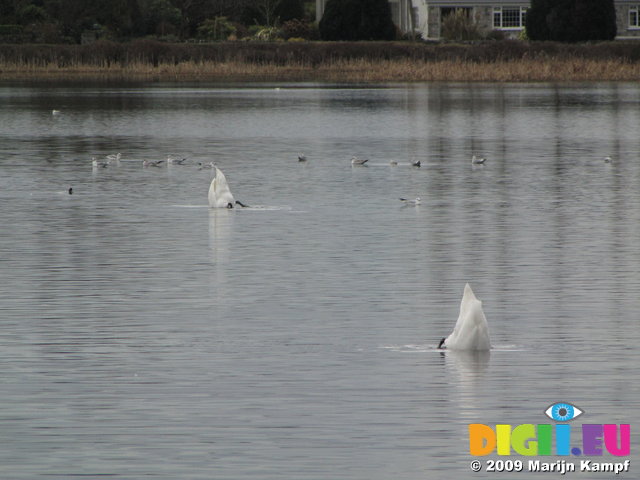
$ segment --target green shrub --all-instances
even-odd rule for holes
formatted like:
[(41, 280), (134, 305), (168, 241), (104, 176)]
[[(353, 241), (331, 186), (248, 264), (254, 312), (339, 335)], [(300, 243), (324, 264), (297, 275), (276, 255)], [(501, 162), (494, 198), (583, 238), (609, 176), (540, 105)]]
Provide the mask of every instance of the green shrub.
[(295, 37), (307, 40), (315, 40), (319, 38), (318, 30), (315, 24), (298, 19), (294, 19), (283, 23), (281, 29), (283, 38), (288, 40)]
[(260, 41), (273, 41), (282, 38), (280, 29), (276, 27), (264, 26), (256, 25), (249, 28), (249, 31), (253, 33), (253, 39)]
[(214, 41), (226, 40), (232, 35), (236, 34), (236, 28), (226, 17), (222, 16), (206, 20), (197, 28), (198, 38)]
[(487, 34), (485, 38), (488, 40), (501, 41), (506, 39), (507, 37), (504, 31), (495, 29), (493, 30), (492, 30)]
[(8, 24), (10, 25), (0, 25), (0, 35), (16, 35), (22, 33), (24, 27), (21, 25), (14, 25)]

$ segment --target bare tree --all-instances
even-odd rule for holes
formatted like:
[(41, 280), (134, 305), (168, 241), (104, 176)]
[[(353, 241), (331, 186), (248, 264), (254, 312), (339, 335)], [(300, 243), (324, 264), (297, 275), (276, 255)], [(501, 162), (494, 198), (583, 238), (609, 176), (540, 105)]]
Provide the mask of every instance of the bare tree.
[(226, 16), (232, 18), (238, 18), (246, 7), (252, 4), (254, 0), (210, 0), (216, 16)]
[(249, 0), (249, 6), (257, 13), (259, 17), (264, 19), (264, 23), (268, 26), (273, 26), (277, 22), (278, 16), (275, 14), (282, 1), (282, 0)]

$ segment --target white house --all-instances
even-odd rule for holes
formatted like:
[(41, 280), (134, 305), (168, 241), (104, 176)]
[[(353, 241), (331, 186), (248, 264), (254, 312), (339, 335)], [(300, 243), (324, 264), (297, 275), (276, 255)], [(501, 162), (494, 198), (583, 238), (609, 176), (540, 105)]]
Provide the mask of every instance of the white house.
[[(530, 5), (530, 0), (475, 0), (471, 1), (457, 0), (389, 0), (394, 22), (402, 32), (419, 34), (425, 39), (440, 39), (442, 20), (448, 14), (458, 9), (465, 9), (483, 31), (500, 30), (508, 36), (516, 37), (524, 29), (527, 9)], [(617, 19), (617, 38), (621, 39), (630, 38), (640, 38), (640, 0), (614, 0)], [(318, 22), (322, 17), (327, 0), (316, 0), (316, 14)]]

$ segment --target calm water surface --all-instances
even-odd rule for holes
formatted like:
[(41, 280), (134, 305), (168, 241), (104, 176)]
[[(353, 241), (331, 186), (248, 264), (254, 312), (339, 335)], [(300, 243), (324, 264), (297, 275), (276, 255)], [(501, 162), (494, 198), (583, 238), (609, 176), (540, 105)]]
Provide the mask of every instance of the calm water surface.
[[(636, 85), (421, 85), (356, 88), (302, 84), (219, 87), (210, 85), (40, 86), (2, 84), (0, 91), (0, 478), (12, 480), (115, 477), (121, 479), (495, 479), (497, 474), (469, 470), (468, 423), (552, 423), (542, 413), (552, 402), (569, 401), (584, 410), (583, 423), (631, 423), (632, 471), (618, 477), (639, 478), (640, 378), (640, 88)], [(438, 352), (434, 347), (453, 327), (466, 281), (483, 302), (495, 349), (475, 357)], [(225, 172), (234, 195), (252, 208), (215, 211), (206, 207), (211, 170), (197, 167), (212, 160)], [(163, 160), (168, 153), (188, 157), (187, 165), (143, 169), (142, 159)], [(91, 157), (123, 152), (121, 164), (93, 170)], [(351, 155), (370, 158), (368, 167), (350, 167)], [(397, 198), (420, 196), (420, 206), (404, 206)], [(472, 154), (489, 157), (484, 167), (471, 167)], [(612, 478), (611, 474), (567, 474), (576, 478)], [(505, 479), (531, 476), (526, 472), (497, 475)], [(305, 153), (309, 160), (299, 164), (297, 154)]]

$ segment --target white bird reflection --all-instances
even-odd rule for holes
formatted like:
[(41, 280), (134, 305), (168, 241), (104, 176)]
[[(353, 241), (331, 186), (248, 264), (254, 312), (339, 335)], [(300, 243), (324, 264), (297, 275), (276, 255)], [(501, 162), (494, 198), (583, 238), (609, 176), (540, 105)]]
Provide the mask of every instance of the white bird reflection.
[(478, 407), (484, 404), (479, 399), (486, 393), (482, 391), (486, 381), (485, 377), (488, 369), (491, 354), (489, 350), (479, 351), (460, 351), (448, 350), (441, 352), (445, 362), (445, 368), (451, 372), (446, 376), (451, 379), (451, 398), (456, 400), (458, 414), (463, 417), (477, 419), (487, 413)]
[(229, 298), (232, 293), (231, 276), (232, 241), (233, 225), (236, 216), (232, 210), (224, 209), (209, 209), (209, 248), (210, 252), (209, 273), (210, 290), (212, 298), (215, 300), (216, 304), (222, 304)]
[(212, 253), (212, 259), (215, 264), (222, 264), (226, 263), (230, 255), (231, 239), (230, 241), (232, 227), (234, 218), (234, 214), (227, 209), (209, 209), (209, 247)]

